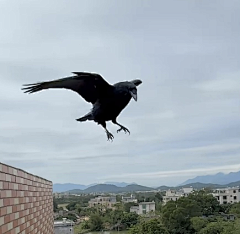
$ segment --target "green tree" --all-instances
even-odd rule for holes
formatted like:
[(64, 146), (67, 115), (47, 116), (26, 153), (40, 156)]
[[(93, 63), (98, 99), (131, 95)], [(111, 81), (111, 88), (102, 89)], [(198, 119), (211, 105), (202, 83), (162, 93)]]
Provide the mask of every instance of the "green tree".
[(209, 223), (208, 223), (206, 227), (205, 227), (199, 231), (199, 234), (221, 234), (223, 231), (224, 230), (222, 224), (219, 222), (211, 222)]
[(132, 226), (137, 224), (139, 219), (139, 215), (135, 213), (124, 213), (122, 219), (121, 218), (121, 223), (125, 225), (128, 228)]
[(81, 224), (82, 226), (81, 225), (82, 229), (90, 229), (90, 222), (87, 220), (85, 221)]
[(123, 211), (124, 210), (124, 206), (121, 202), (117, 202), (114, 206), (116, 210)]
[(219, 203), (215, 197), (214, 198), (212, 194), (210, 194), (203, 190), (202, 190), (195, 192), (189, 195), (188, 197), (191, 201), (192, 200), (196, 201), (199, 206), (201, 210), (202, 215), (206, 215), (207, 216), (211, 215), (215, 213), (218, 213), (221, 209), (221, 207)]
[(240, 202), (238, 203), (233, 204), (229, 211), (230, 214), (234, 214), (236, 217), (240, 218)]
[(155, 234), (168, 234), (168, 232), (165, 227), (164, 228), (159, 219), (153, 219), (143, 223), (142, 226), (141, 231), (142, 229), (142, 233)]
[(53, 200), (53, 210), (55, 213), (58, 209), (58, 205), (54, 197)]
[[(193, 222), (197, 220), (190, 221), (194, 217), (199, 217), (203, 215), (208, 216), (215, 213), (218, 213), (220, 209), (220, 206), (216, 198), (202, 190), (189, 195), (188, 197), (183, 197), (175, 201), (171, 201), (166, 204), (162, 209), (162, 219), (164, 224), (168, 229), (170, 233), (175, 234), (189, 234), (194, 232)], [(195, 227), (201, 224), (195, 222)]]
[(117, 202), (121, 202), (122, 198), (122, 196), (120, 195), (116, 195), (116, 200)]
[[(223, 225), (223, 232), (222, 230), (221, 234), (237, 234), (236, 232), (236, 228), (234, 224), (234, 222), (223, 222), (222, 227)], [(239, 232), (240, 230), (238, 230), (238, 232), (239, 234), (240, 232)]]
[(135, 225), (137, 226), (134, 226), (128, 230), (128, 233), (131, 234), (141, 234), (141, 226), (139, 225)]
[(234, 232), (231, 234), (239, 234), (240, 232), (240, 219), (236, 219), (238, 220), (235, 220), (234, 225)]
[(95, 213), (97, 214), (93, 214), (90, 216), (89, 223), (89, 224), (91, 231), (101, 231), (103, 228), (103, 221), (102, 217), (99, 214)]
[(76, 209), (77, 202), (73, 201), (75, 202), (71, 202), (65, 207), (70, 211), (72, 211)]
[(75, 222), (77, 221), (77, 219), (76, 215), (72, 214), (67, 214), (69, 215), (65, 216), (66, 218)]
[(230, 213), (229, 212), (232, 207), (232, 204), (226, 203), (228, 204), (221, 204), (220, 207), (220, 212), (226, 213)]
[(152, 220), (145, 221), (129, 229), (129, 233), (132, 234), (169, 234), (169, 233), (166, 228), (162, 225), (160, 219), (150, 219)]
[(108, 221), (113, 225), (114, 225), (120, 221), (118, 220), (122, 220), (123, 216), (123, 211), (119, 210), (112, 210), (109, 214), (106, 220), (107, 221)]
[(155, 198), (155, 202), (162, 202), (163, 200), (163, 196), (158, 192), (157, 194), (156, 192)]
[(200, 217), (194, 217), (192, 218), (191, 219), (191, 225), (192, 227), (197, 233), (202, 229), (208, 224), (208, 220)]
[(217, 218), (216, 221), (210, 222), (198, 232), (196, 233), (201, 234), (239, 234), (240, 232), (240, 226), (238, 226), (238, 221), (233, 222), (231, 221), (226, 221), (220, 218)]
[(188, 197), (184, 197), (175, 202), (173, 201), (168, 202), (163, 208), (162, 211), (162, 216), (163, 224), (166, 226), (170, 233), (177, 234), (185, 234), (192, 233), (193, 229), (191, 223), (191, 218), (197, 216), (201, 215), (201, 209), (197, 202), (195, 200), (187, 198)]

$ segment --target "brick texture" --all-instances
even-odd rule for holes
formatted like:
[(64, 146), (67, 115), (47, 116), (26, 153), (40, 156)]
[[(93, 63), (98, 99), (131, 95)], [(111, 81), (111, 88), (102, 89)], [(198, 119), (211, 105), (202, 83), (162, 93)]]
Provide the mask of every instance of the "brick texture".
[(26, 172), (20, 169), (16, 168), (0, 163), (0, 234), (52, 234), (54, 233), (53, 220), (53, 207), (52, 186), (52, 182)]

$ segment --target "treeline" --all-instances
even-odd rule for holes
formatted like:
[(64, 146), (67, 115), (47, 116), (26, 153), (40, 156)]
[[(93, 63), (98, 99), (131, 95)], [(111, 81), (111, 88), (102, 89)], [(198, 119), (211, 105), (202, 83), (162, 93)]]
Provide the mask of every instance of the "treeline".
[[(170, 201), (162, 208), (161, 213), (159, 218), (148, 220), (142, 220), (136, 225), (129, 229), (129, 233), (132, 234), (201, 234), (240, 234), (240, 203), (232, 204), (220, 205), (216, 199), (212, 195), (207, 193), (204, 191), (200, 191), (192, 194), (187, 197), (183, 197), (176, 201)], [(235, 219), (233, 220), (226, 220), (227, 216), (222, 214), (230, 214), (234, 215)]]
[[(82, 233), (87, 230), (91, 231), (112, 230), (128, 230), (128, 234), (240, 234), (240, 203), (220, 205), (218, 201), (210, 194), (206, 191), (202, 190), (189, 195), (188, 197), (182, 197), (176, 201), (169, 201), (166, 205), (162, 206), (162, 194), (158, 193), (144, 193), (136, 195), (139, 202), (144, 201), (156, 201), (156, 212), (142, 216), (130, 212), (130, 207), (135, 204), (128, 203), (124, 204), (120, 202), (115, 205), (115, 210), (108, 209), (103, 207), (94, 207), (92, 208), (86, 207), (86, 199), (85, 202), (73, 200), (67, 205), (67, 209), (75, 212), (80, 216), (85, 216), (90, 217), (75, 228), (75, 233)], [(233, 220), (227, 219), (227, 213), (232, 215)], [(121, 197), (117, 197), (117, 201), (121, 201)]]
[(96, 197), (93, 195), (88, 195), (80, 196), (68, 195), (67, 197), (55, 198), (53, 199), (55, 203), (56, 207), (57, 205), (73, 203), (74, 202), (80, 206), (78, 207), (86, 207), (88, 206), (88, 202), (90, 199)]

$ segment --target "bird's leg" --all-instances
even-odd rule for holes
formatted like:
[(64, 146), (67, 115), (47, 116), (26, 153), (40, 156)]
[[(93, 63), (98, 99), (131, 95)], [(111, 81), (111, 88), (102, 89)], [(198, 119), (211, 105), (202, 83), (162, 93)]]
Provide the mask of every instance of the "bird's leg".
[(121, 127), (120, 128), (120, 129), (117, 130), (117, 133), (121, 131), (122, 129), (126, 134), (128, 132), (130, 136), (130, 131), (125, 127), (118, 123), (117, 122), (116, 120), (112, 120), (113, 123)]
[(108, 141), (110, 140), (113, 141), (114, 136), (107, 130), (106, 126), (106, 122), (102, 122), (104, 123), (100, 123), (105, 130), (105, 131), (107, 135)]

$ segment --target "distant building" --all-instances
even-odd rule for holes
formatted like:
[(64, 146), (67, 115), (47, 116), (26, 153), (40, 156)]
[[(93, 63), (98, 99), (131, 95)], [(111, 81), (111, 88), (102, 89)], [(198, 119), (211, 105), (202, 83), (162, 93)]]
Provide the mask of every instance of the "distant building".
[(88, 202), (89, 206), (89, 207), (102, 206), (106, 208), (113, 209), (114, 209), (114, 205), (118, 202), (116, 202), (116, 197), (113, 196), (109, 197), (98, 196), (98, 197), (93, 198)]
[(176, 201), (182, 196), (179, 194), (174, 190), (168, 190), (167, 189), (166, 194), (167, 195), (163, 196), (163, 203), (165, 204), (169, 201)]
[(220, 204), (235, 203), (240, 202), (240, 188), (238, 187), (232, 187), (234, 188), (230, 188), (218, 189), (214, 190), (212, 194), (218, 200)]
[(142, 202), (138, 204), (140, 205), (136, 206), (132, 206), (130, 209), (130, 212), (134, 212), (140, 215), (149, 213), (150, 212), (155, 212), (155, 202), (153, 201), (151, 202)]
[(139, 206), (133, 206), (131, 207), (130, 208), (130, 212), (135, 212), (135, 213), (139, 214)]
[(137, 203), (137, 200), (134, 195), (130, 194), (132, 195), (129, 197), (122, 196), (122, 202), (125, 203), (131, 203), (129, 202)]
[(187, 188), (182, 188), (180, 191), (184, 197), (186, 197), (193, 192), (194, 192), (193, 188), (191, 187)]
[(62, 219), (64, 220), (54, 221), (54, 227), (59, 227), (68, 226), (72, 226), (76, 223), (71, 220), (68, 220), (65, 218)]
[(70, 220), (68, 220), (65, 218), (64, 217), (62, 221), (54, 221), (54, 234), (73, 234), (74, 232), (73, 226), (76, 224), (72, 221)]
[(166, 195), (164, 196), (163, 197), (163, 203), (165, 204), (169, 201), (176, 201), (180, 198), (182, 197), (186, 197), (194, 191), (192, 187), (188, 188), (183, 188), (177, 191), (175, 190), (170, 190), (170, 189), (166, 191)]

